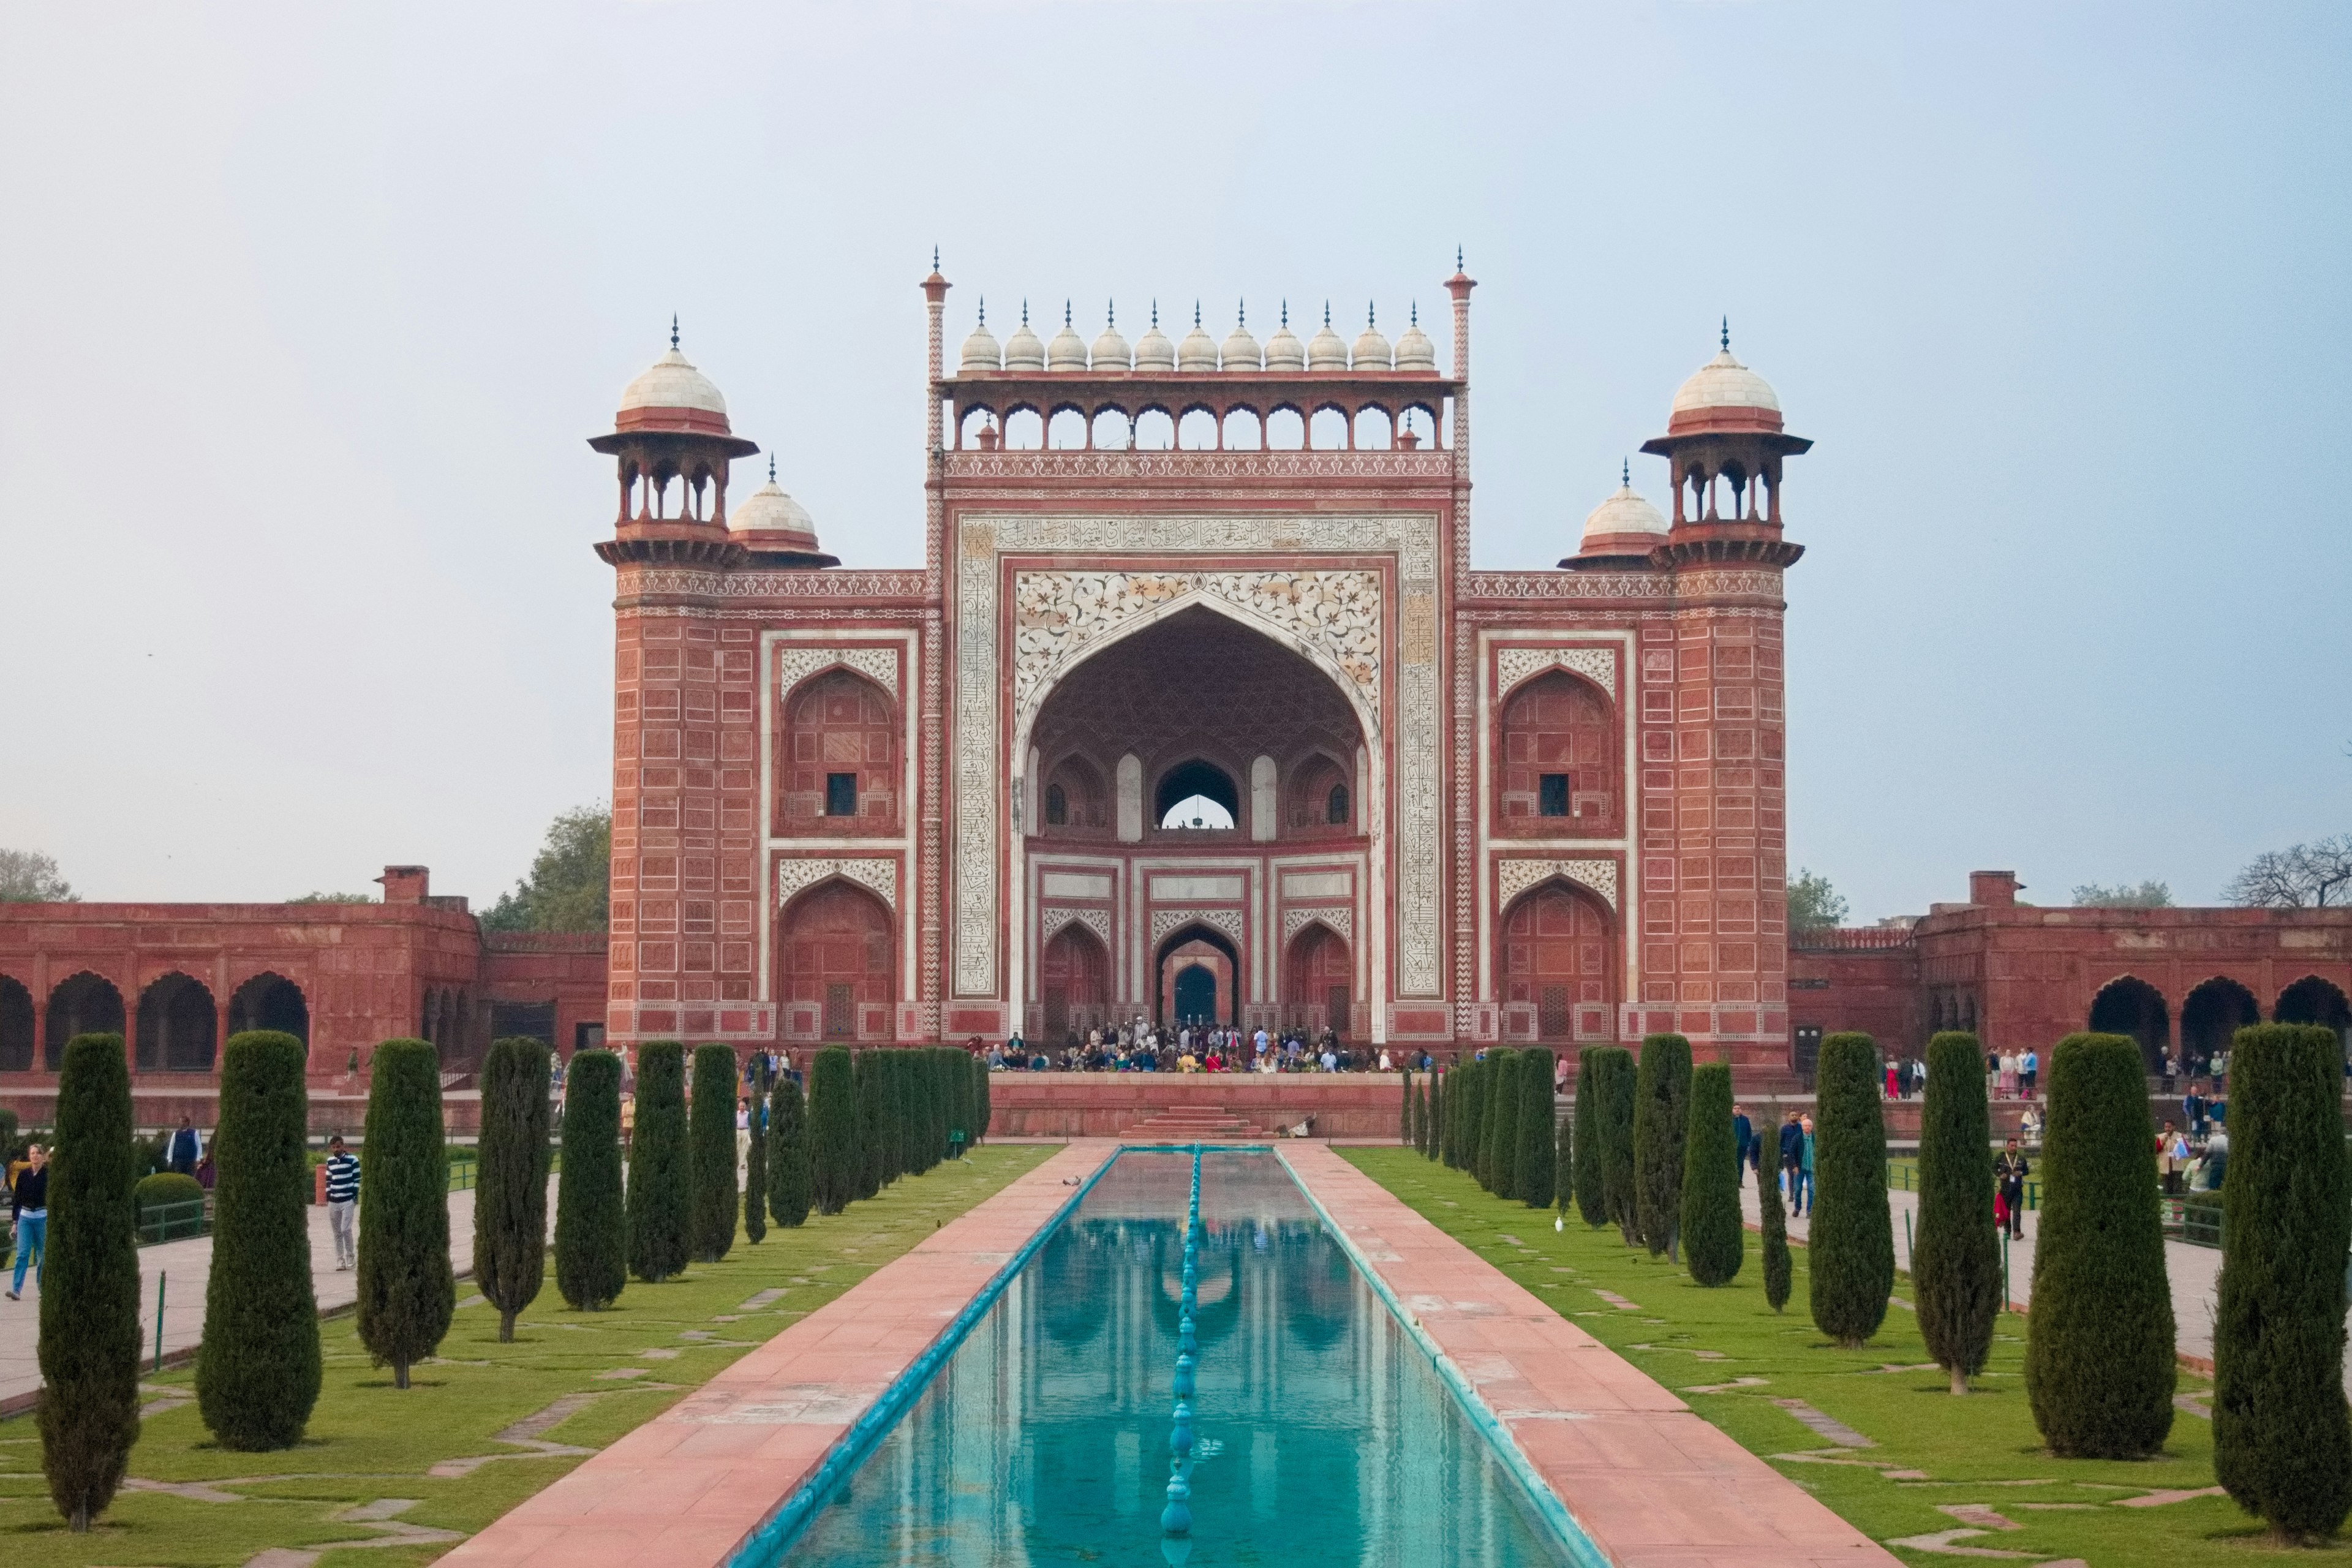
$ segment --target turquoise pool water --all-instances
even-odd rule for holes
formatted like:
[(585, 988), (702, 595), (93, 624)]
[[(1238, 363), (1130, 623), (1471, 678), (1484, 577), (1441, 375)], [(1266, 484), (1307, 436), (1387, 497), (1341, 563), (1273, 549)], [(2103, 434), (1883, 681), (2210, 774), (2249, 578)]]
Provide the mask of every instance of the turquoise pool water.
[(1181, 1542), (1162, 1536), (1186, 1205), (1193, 1161), (1188, 1152), (1123, 1152), (1013, 1280), (901, 1419), (782, 1556), (788, 1568), (841, 1565), (1190, 1564), (1559, 1564), (1571, 1560), (1538, 1518), (1516, 1479), (1322, 1223), (1287, 1171), (1267, 1152), (1214, 1150), (1203, 1155), (1191, 1537)]

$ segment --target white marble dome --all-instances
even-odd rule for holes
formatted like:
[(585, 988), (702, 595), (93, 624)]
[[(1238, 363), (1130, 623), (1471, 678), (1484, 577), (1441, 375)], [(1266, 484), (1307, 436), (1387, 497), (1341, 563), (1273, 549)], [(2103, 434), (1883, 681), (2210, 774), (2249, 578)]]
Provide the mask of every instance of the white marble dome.
[(1046, 346), (1046, 367), (1051, 372), (1083, 372), (1087, 369), (1087, 352), (1084, 342), (1073, 330), (1070, 305), (1066, 301), (1065, 324)]
[(985, 325), (985, 305), (982, 301), (978, 324), (961, 346), (959, 369), (963, 373), (998, 370), (1002, 364), (1002, 351), (997, 340)]
[(627, 385), (618, 408), (623, 415), (640, 409), (680, 408), (695, 410), (725, 418), (727, 412), (724, 398), (716, 385), (682, 355), (673, 336), (673, 345), (663, 356)]
[(1394, 364), (1398, 371), (1434, 372), (1437, 368), (1434, 342), (1417, 326), (1417, 305), (1413, 310), (1407, 331), (1396, 341)]
[(1024, 304), (1022, 322), (1005, 342), (1003, 366), (1008, 371), (1043, 371), (1045, 363), (1045, 347), (1030, 328)]
[(1385, 371), (1391, 368), (1391, 347), (1385, 336), (1377, 331), (1373, 310), (1368, 306), (1368, 325), (1355, 341), (1351, 352), (1351, 368), (1360, 371), (1369, 370)]
[(1158, 324), (1155, 303), (1151, 322), (1147, 331), (1135, 344), (1133, 367), (1139, 372), (1173, 372), (1177, 362), (1175, 346), (1160, 331)]
[(1759, 410), (1772, 416), (1770, 423), (1777, 428), (1781, 409), (1772, 387), (1760, 376), (1737, 360), (1727, 347), (1727, 328), (1720, 353), (1684, 382), (1674, 397), (1672, 416), (1706, 416), (1721, 410)]
[(1223, 342), (1220, 349), (1222, 368), (1228, 372), (1255, 372), (1261, 369), (1262, 352), (1257, 342), (1245, 327), (1245, 307), (1234, 330)]
[(1307, 367), (1307, 346), (1293, 334), (1287, 325), (1286, 304), (1282, 321), (1274, 335), (1267, 340), (1264, 353), (1265, 368), (1270, 372), (1300, 372)]
[(1328, 307), (1327, 302), (1323, 325), (1307, 345), (1307, 368), (1311, 372), (1343, 371), (1349, 367), (1346, 345), (1330, 326)]
[(1602, 501), (1586, 517), (1581, 536), (1588, 542), (1606, 537), (1630, 535), (1651, 535), (1663, 537), (1669, 532), (1669, 524), (1659, 510), (1631, 488), (1629, 475), (1619, 489)]
[(728, 520), (730, 531), (786, 533), (805, 536), (812, 549), (815, 544), (815, 528), (811, 515), (794, 500), (779, 487), (772, 465), (768, 482), (736, 504)]
[(1132, 355), (1129, 343), (1115, 325), (1115, 306), (1108, 313), (1106, 327), (1094, 342), (1091, 352), (1092, 368), (1097, 371), (1124, 371), (1129, 368)]
[(1199, 308), (1196, 304), (1195, 321), (1193, 327), (1177, 345), (1176, 363), (1178, 371), (1188, 374), (1213, 372), (1218, 369), (1217, 351), (1214, 342), (1201, 326)]

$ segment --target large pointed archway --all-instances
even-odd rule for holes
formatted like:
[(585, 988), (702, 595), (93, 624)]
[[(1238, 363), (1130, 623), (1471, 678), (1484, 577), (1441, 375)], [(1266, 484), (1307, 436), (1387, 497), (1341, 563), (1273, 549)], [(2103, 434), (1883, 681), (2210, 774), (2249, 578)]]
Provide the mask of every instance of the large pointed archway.
[(1506, 909), (1501, 924), (1500, 977), (1507, 1037), (1554, 1047), (1612, 1042), (1617, 1037), (1617, 1005), (1621, 994), (1618, 965), (1621, 950), (1613, 911), (1591, 890), (1557, 876), (1529, 889)]
[[(1171, 1028), (1182, 1026), (1239, 1026), (1244, 988), (1241, 950), (1229, 935), (1211, 925), (1195, 921), (1171, 931), (1154, 947), (1153, 1020)], [(1179, 1002), (1197, 1006), (1204, 994), (1208, 1004), (1201, 1012), (1181, 1010)]]

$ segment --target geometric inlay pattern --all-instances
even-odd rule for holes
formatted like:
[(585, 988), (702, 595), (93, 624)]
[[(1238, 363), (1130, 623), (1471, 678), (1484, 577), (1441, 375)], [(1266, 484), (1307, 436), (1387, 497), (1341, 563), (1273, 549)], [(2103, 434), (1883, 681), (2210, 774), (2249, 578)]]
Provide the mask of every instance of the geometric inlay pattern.
[(1318, 922), (1329, 927), (1339, 935), (1352, 941), (1352, 909), (1344, 906), (1327, 908), (1291, 908), (1285, 910), (1282, 922), (1282, 941), (1286, 947), (1307, 924)]
[(1594, 682), (1612, 701), (1617, 696), (1616, 678), (1617, 654), (1614, 647), (1589, 646), (1553, 647), (1506, 647), (1497, 654), (1497, 697), (1506, 696), (1527, 679), (1554, 668), (1564, 668)]
[(872, 647), (841, 648), (790, 647), (779, 652), (776, 663), (776, 691), (788, 694), (808, 676), (832, 666), (845, 666), (876, 681), (895, 703), (898, 697), (899, 649)]
[(779, 909), (800, 891), (825, 879), (837, 876), (872, 889), (895, 911), (898, 907), (898, 862), (891, 858), (788, 859), (778, 862), (778, 905)]
[(1108, 947), (1111, 942), (1109, 911), (1099, 908), (1077, 907), (1047, 907), (1042, 911), (1040, 931), (1044, 940), (1049, 942), (1066, 926), (1074, 923), (1081, 925), (1094, 932)]
[(1614, 911), (1619, 904), (1619, 872), (1615, 860), (1597, 859), (1506, 859), (1498, 863), (1498, 908), (1506, 907), (1523, 891), (1555, 876), (1573, 881), (1600, 895)]
[(1160, 910), (1153, 912), (1150, 923), (1150, 941), (1155, 945), (1172, 931), (1190, 924), (1198, 923), (1208, 925), (1233, 938), (1237, 943), (1243, 940), (1244, 932), (1244, 912), (1236, 909), (1213, 909), (1209, 910)]

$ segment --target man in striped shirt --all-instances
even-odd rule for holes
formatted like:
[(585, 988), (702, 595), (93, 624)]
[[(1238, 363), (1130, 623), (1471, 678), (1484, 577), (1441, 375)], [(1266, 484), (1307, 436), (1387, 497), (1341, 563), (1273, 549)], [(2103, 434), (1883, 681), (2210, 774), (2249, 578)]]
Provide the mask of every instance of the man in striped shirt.
[(352, 1268), (355, 1262), (354, 1225), (360, 1184), (360, 1163), (348, 1150), (341, 1134), (331, 1138), (325, 1167), (325, 1194), (339, 1271)]

